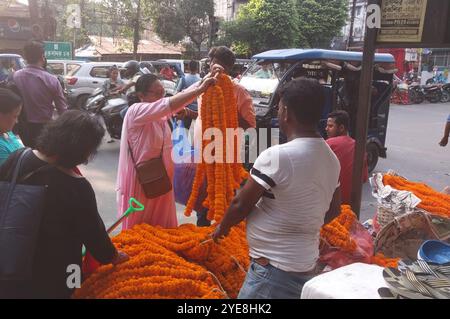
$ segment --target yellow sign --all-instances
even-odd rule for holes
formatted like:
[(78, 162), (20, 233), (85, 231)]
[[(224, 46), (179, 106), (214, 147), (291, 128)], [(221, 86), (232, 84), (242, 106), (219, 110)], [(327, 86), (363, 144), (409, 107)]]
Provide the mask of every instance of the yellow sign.
[(381, 28), (379, 31), (377, 41), (380, 42), (421, 42), (427, 5), (427, 0), (383, 0), (381, 8)]

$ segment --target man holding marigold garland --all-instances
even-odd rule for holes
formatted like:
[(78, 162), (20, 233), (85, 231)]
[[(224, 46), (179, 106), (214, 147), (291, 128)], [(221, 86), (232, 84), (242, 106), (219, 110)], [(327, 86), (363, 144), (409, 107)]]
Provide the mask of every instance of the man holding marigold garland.
[(339, 182), (340, 164), (334, 153), (328, 146), (317, 130), (324, 103), (324, 91), (316, 79), (299, 78), (289, 82), (281, 89), (278, 116), (281, 129), (288, 139), (287, 143), (271, 147), (260, 154), (251, 171), (251, 175), (245, 185), (233, 200), (222, 221), (217, 227), (212, 236), (215, 241), (227, 235), (232, 227), (245, 219), (251, 262), (247, 275), (238, 297), (242, 299), (300, 299), (303, 284), (317, 273), (317, 264), (319, 252), (320, 228), (339, 214), (340, 206), (340, 187)]

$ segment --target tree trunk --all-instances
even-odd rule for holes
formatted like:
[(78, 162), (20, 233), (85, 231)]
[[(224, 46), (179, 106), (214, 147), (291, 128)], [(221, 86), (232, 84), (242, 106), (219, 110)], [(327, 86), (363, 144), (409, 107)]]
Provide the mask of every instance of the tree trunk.
[(134, 28), (134, 32), (133, 51), (133, 58), (136, 60), (138, 60), (138, 49), (140, 37), (140, 25), (141, 5), (141, 0), (137, 0), (137, 9), (135, 23)]
[(29, 10), (31, 21), (34, 23), (36, 23), (39, 18), (39, 11), (38, 0), (30, 0), (28, 1), (29, 5)]

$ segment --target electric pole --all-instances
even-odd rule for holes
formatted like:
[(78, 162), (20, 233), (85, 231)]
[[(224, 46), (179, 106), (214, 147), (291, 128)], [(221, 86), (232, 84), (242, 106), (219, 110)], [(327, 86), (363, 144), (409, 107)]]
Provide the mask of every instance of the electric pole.
[(133, 59), (138, 60), (138, 49), (140, 37), (140, 25), (141, 5), (141, 0), (137, 0), (137, 9), (135, 21), (134, 32), (133, 51)]
[(353, 0), (351, 14), (350, 28), (348, 41), (347, 42), (347, 46), (346, 50), (349, 51), (353, 42), (353, 32), (354, 28), (355, 16), (356, 4), (357, 0)]

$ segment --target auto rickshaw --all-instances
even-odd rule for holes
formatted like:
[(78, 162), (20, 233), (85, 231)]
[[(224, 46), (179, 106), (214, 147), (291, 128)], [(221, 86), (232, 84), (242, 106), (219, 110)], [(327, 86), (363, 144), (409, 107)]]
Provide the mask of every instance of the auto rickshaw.
[[(256, 60), (243, 75), (240, 82), (249, 92), (253, 99), (256, 115), (257, 129), (265, 128), (271, 130), (278, 127), (277, 111), (279, 99), (277, 92), (282, 85), (291, 80), (302, 76), (316, 78), (321, 82), (326, 94), (326, 100), (319, 129), (323, 137), (327, 137), (325, 130), (328, 114), (335, 110), (346, 110), (350, 116), (350, 135), (354, 137), (356, 126), (356, 121), (358, 90), (361, 72), (362, 52), (339, 51), (318, 49), (284, 49), (264, 52), (252, 57)], [(372, 84), (372, 101), (367, 142), (367, 153), (369, 172), (375, 168), (379, 157), (386, 158), (387, 150), (385, 146), (390, 100), (393, 87), (393, 76), (396, 71), (394, 57), (390, 54), (375, 54), (374, 74)], [(267, 146), (272, 145), (273, 133), (269, 133), (267, 139)], [(285, 137), (280, 134), (280, 143), (286, 142)], [(258, 140), (258, 146), (262, 145)]]

